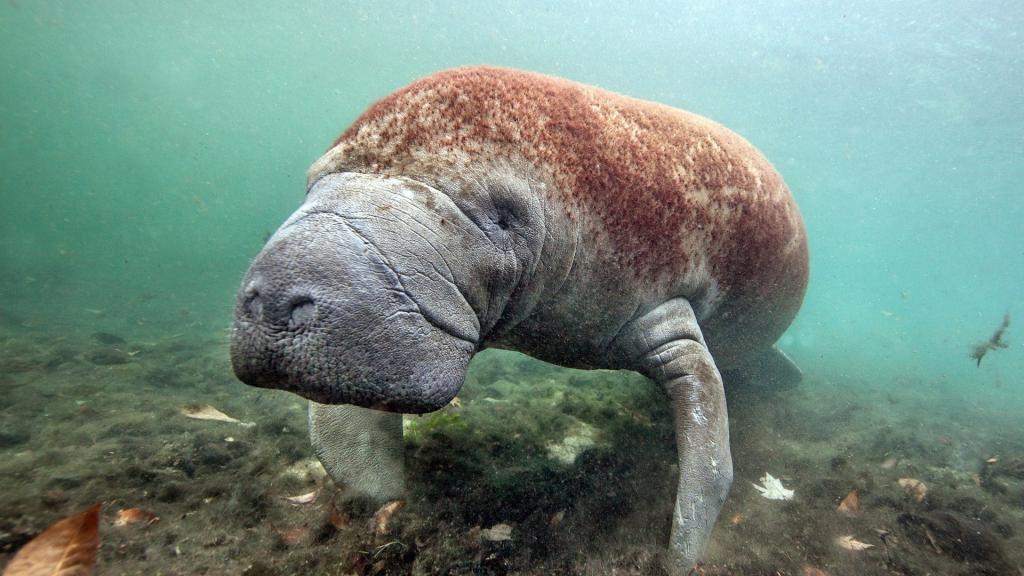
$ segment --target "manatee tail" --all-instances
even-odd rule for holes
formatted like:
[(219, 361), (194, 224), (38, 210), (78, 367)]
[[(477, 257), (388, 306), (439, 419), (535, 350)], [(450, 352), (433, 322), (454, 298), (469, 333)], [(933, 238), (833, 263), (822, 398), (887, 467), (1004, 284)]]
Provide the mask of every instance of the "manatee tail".
[(756, 357), (741, 367), (730, 370), (726, 376), (726, 380), (731, 383), (736, 382), (748, 386), (773, 390), (789, 389), (797, 386), (803, 380), (803, 372), (795, 362), (785, 353), (776, 346), (772, 346)]

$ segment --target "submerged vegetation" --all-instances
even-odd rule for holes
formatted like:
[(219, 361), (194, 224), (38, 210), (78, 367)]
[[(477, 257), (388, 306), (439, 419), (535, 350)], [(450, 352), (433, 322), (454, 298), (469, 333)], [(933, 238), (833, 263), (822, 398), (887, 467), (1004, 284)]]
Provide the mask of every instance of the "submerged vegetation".
[[(458, 401), (438, 413), (407, 419), (407, 501), (382, 506), (347, 498), (315, 462), (305, 431), (305, 403), (291, 394), (247, 388), (232, 379), (223, 340), (214, 339), (127, 340), (116, 345), (136, 353), (119, 364), (95, 364), (92, 352), (110, 346), (109, 338), (59, 336), (13, 327), (0, 335), (6, 351), (0, 370), (8, 393), (0, 399), (0, 565), (53, 522), (102, 501), (96, 572), (111, 576), (137, 573), (288, 575), (660, 575), (674, 493), (674, 427), (664, 394), (644, 378), (630, 372), (563, 370), (507, 352), (486, 352), (475, 361)], [(937, 383), (907, 378), (884, 382), (826, 379), (811, 373), (800, 387), (779, 391), (753, 385), (727, 387), (736, 481), (714, 532), (703, 569), (706, 575), (807, 574), (848, 575), (1009, 574), (1024, 561), (1024, 440), (1016, 431), (1017, 412), (973, 403), (951, 406)], [(794, 496), (789, 500), (767, 500), (754, 486), (768, 469)]]

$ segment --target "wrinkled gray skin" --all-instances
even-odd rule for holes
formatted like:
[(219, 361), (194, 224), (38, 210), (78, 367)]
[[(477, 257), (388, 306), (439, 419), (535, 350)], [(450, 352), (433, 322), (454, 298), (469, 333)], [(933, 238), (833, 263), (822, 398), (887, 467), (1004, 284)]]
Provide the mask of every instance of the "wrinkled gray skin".
[(239, 294), (231, 355), (236, 375), (247, 384), (291, 390), (311, 400), (311, 435), (316, 452), (334, 478), (352, 491), (383, 500), (402, 496), (401, 413), (424, 413), (442, 408), (459, 392), (471, 357), (485, 347), (511, 348), (566, 367), (636, 369), (664, 387), (675, 415), (680, 475), (670, 546), (674, 567), (686, 571), (700, 558), (733, 477), (723, 383), (697, 321), (706, 305), (698, 296), (707, 292), (698, 277), (634, 286), (598, 262), (587, 220), (568, 221), (563, 210), (510, 168), (457, 180), (438, 189), (410, 179), (352, 173), (331, 173), (312, 183), (304, 204), (274, 235), (250, 267)]

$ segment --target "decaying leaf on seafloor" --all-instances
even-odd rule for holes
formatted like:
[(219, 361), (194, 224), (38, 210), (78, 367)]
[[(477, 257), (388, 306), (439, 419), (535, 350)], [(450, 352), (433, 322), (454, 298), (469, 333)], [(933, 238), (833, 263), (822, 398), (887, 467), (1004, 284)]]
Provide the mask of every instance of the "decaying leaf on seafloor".
[(48, 528), (19, 550), (3, 572), (3, 576), (91, 576), (100, 540), (99, 533), (99, 517), (101, 505), (97, 504), (85, 511), (59, 521)]
[(985, 462), (987, 464), (995, 464), (999, 462), (999, 457), (995, 455), (986, 459)]
[(181, 407), (179, 411), (184, 416), (195, 419), (217, 421), (231, 423), (235, 423), (245, 427), (250, 427), (256, 424), (249, 422), (242, 422), (232, 417), (209, 405), (193, 404), (188, 404)]
[(288, 528), (281, 528), (273, 527), (274, 532), (281, 544), (288, 546), (294, 546), (302, 543), (308, 540), (310, 536), (310, 529), (305, 526), (297, 526)]
[(736, 512), (729, 518), (729, 522), (731, 526), (737, 526), (745, 521), (745, 517), (742, 513)]
[(301, 505), (309, 504), (313, 502), (317, 499), (319, 492), (319, 488), (310, 492), (304, 494), (288, 497), (282, 497), (286, 500), (294, 504)]
[(160, 521), (159, 517), (153, 512), (139, 508), (130, 508), (117, 511), (117, 516), (113, 522), (113, 526), (121, 527), (133, 524), (138, 524), (151, 525)]
[(894, 457), (889, 457), (884, 460), (880, 465), (881, 468), (886, 469), (893, 469), (897, 463), (897, 459)]
[(512, 528), (509, 524), (500, 523), (486, 529), (482, 529), (480, 533), (482, 540), (493, 542), (512, 541)]
[(351, 521), (351, 517), (348, 512), (339, 508), (335, 500), (333, 498), (329, 505), (329, 513), (328, 522), (336, 529), (341, 529), (349, 525)]
[(927, 494), (928, 488), (922, 481), (912, 478), (899, 478), (898, 483), (908, 495), (912, 496), (917, 502), (922, 502)]
[(805, 564), (801, 568), (801, 576), (828, 576), (828, 573), (821, 569), (810, 565)]
[(860, 513), (859, 496), (857, 489), (852, 489), (842, 500), (837, 507), (838, 512), (848, 515), (856, 515)]
[(389, 530), (389, 525), (394, 515), (405, 506), (405, 500), (393, 500), (380, 507), (375, 513), (372, 520), (372, 531), (378, 536), (386, 534)]
[(564, 518), (565, 514), (565, 510), (559, 510), (550, 517), (549, 523), (549, 527), (553, 529), (558, 527), (562, 522)]
[(976, 360), (976, 365), (980, 367), (980, 362), (989, 351), (1008, 348), (1008, 343), (1003, 340), (1003, 336), (1009, 324), (1009, 313), (1004, 314), (1002, 322), (989, 339), (985, 341), (977, 342), (971, 346), (970, 357)]
[(865, 543), (857, 540), (851, 534), (850, 535), (837, 537), (835, 541), (836, 545), (847, 550), (855, 551), (859, 551), (874, 547), (874, 545)]
[(794, 496), (794, 490), (788, 489), (784, 487), (779, 479), (766, 472), (761, 478), (762, 485), (752, 484), (760, 493), (764, 498), (772, 500), (791, 500)]

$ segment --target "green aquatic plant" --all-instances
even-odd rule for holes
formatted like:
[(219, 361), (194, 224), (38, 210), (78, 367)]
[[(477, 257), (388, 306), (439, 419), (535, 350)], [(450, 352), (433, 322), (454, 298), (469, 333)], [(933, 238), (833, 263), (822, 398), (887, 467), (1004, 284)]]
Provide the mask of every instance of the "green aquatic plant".
[(451, 432), (468, 428), (468, 423), (458, 412), (446, 410), (440, 410), (421, 417), (408, 420), (404, 430), (404, 437), (409, 440), (416, 441), (428, 435), (435, 434), (446, 434)]

